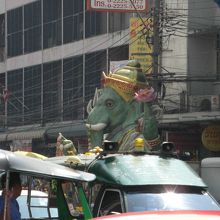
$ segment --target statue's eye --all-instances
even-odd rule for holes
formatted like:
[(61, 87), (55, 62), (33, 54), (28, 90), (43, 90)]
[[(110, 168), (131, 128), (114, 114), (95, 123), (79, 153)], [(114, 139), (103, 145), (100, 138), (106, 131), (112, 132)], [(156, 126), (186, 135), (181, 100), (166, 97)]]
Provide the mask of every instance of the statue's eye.
[(106, 107), (111, 108), (114, 106), (114, 102), (111, 100), (106, 100)]

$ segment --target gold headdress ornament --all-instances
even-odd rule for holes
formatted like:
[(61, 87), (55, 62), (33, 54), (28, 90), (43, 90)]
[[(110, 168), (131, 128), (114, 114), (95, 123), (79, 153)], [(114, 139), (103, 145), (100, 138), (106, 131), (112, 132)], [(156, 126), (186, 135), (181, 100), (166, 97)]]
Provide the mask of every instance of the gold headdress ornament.
[(146, 82), (145, 76), (141, 69), (140, 64), (135, 60), (130, 60), (127, 65), (119, 69), (114, 72), (107, 75), (103, 72), (102, 79), (102, 84), (106, 87), (110, 87), (114, 89), (124, 100), (128, 102), (134, 98), (134, 94), (141, 89), (147, 88), (148, 86)]

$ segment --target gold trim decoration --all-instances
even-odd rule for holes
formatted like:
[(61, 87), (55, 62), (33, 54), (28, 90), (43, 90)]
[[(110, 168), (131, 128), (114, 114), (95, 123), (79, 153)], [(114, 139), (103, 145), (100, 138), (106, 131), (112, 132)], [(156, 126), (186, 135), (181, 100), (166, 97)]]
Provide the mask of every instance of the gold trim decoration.
[(158, 134), (158, 137), (154, 139), (150, 140), (147, 140), (147, 142), (150, 146), (151, 147), (158, 145), (161, 143), (160, 137)]
[(110, 74), (107, 77), (103, 71), (102, 80), (102, 84), (106, 87), (110, 87), (114, 89), (123, 99), (127, 102), (133, 99), (136, 92), (147, 87), (148, 86), (144, 83), (139, 82), (134, 79), (132, 80), (128, 78), (120, 76), (118, 76), (115, 74)]

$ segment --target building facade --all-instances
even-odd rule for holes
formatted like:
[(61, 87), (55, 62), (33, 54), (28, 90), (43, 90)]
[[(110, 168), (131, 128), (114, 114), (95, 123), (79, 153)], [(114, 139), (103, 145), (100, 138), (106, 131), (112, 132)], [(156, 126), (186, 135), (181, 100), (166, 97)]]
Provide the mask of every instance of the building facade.
[[(1, 105), (1, 127), (3, 132), (2, 141), (6, 140), (10, 141), (21, 138), (11, 134), (20, 129), (26, 131), (25, 127), (27, 127), (27, 139), (35, 138), (34, 132), (28, 138), (30, 129), (45, 129), (52, 128), (57, 125), (56, 135), (61, 125), (64, 134), (69, 127), (68, 123), (81, 126), (83, 120), (86, 119), (86, 106), (89, 100), (93, 97), (96, 87), (100, 87), (100, 78), (102, 71), (108, 71), (109, 61), (124, 60), (128, 60), (128, 51), (129, 35), (128, 31), (130, 14), (124, 13), (111, 13), (90, 11), (86, 10), (86, 1), (78, 0), (55, 0), (1, 1), (0, 26), (1, 33), (0, 38), (0, 89), (2, 94)], [(3, 134), (8, 132), (10, 134), (6, 138)], [(37, 137), (45, 132), (38, 132)], [(13, 127), (14, 131), (9, 130)]]
[[(139, 13), (102, 12), (86, 10), (86, 0), (0, 0), (0, 92), (1, 96), (0, 115), (0, 144), (2, 148), (25, 146), (28, 150), (32, 148), (36, 152), (43, 152), (46, 146), (53, 151), (58, 133), (62, 132), (66, 137), (72, 139), (78, 147), (87, 145), (86, 138), (86, 130), (83, 122), (87, 118), (86, 107), (88, 102), (93, 96), (96, 88), (100, 86), (101, 71), (108, 72), (111, 61), (129, 60), (129, 18), (133, 16), (139, 17)], [(186, 139), (192, 132), (196, 140), (189, 140), (185, 145), (193, 151), (204, 149), (201, 137), (203, 129), (212, 124), (218, 124), (220, 119), (219, 104), (220, 85), (219, 80), (219, 25), (218, 17), (220, 13), (219, 5), (213, 0), (202, 1), (196, 0), (158, 0), (159, 4), (154, 10), (159, 18), (159, 38), (159, 54), (157, 78), (158, 92), (158, 102), (163, 111), (163, 116), (159, 121), (162, 139), (174, 141), (180, 149), (184, 149), (182, 136)], [(151, 10), (151, 1), (149, 1), (149, 13)], [(150, 39), (153, 43), (155, 39)]]
[[(220, 14), (220, 10), (218, 1), (210, 0), (203, 1), (197, 0), (190, 0), (172, 1), (166, 0), (163, 9), (163, 49), (161, 57), (161, 71), (165, 74), (161, 80), (164, 85), (166, 91), (166, 95), (162, 101), (166, 113), (171, 113), (168, 115), (164, 115), (163, 124), (164, 138), (168, 140), (173, 141), (180, 150), (191, 151), (200, 158), (219, 155), (220, 145), (220, 141), (215, 138), (220, 135), (218, 129), (220, 123), (219, 100), (220, 91), (219, 86), (219, 30), (220, 22), (218, 18)], [(210, 127), (210, 133), (206, 137), (215, 149), (210, 147), (204, 139), (206, 129)]]

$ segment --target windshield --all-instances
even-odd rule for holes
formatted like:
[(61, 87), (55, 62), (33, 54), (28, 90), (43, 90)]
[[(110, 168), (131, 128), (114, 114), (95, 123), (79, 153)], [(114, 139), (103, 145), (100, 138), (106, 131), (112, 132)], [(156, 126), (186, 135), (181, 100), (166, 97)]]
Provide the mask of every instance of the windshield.
[(137, 211), (170, 210), (220, 210), (220, 208), (215, 200), (212, 199), (209, 194), (205, 192), (197, 193), (176, 193), (172, 192), (158, 193), (149, 193), (129, 192), (126, 194), (127, 202), (127, 211), (131, 211), (132, 212)]

